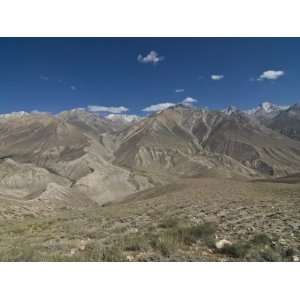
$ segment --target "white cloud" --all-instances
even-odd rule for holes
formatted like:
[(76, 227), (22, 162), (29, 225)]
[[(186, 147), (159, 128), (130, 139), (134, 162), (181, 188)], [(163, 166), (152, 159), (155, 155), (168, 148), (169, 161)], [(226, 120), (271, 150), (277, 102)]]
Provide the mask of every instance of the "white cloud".
[(165, 102), (166, 103), (161, 103), (153, 105), (150, 106), (143, 109), (144, 112), (156, 112), (161, 111), (165, 109), (176, 105), (175, 103)]
[(123, 106), (115, 107), (109, 107), (93, 105), (89, 105), (87, 108), (88, 111), (93, 112), (104, 112), (117, 113), (121, 113), (129, 111), (127, 110), (129, 109)]
[(104, 117), (113, 121), (119, 121), (128, 122), (128, 123), (137, 121), (141, 119), (141, 117), (137, 115), (132, 114), (115, 114), (111, 113)]
[(159, 56), (157, 52), (152, 50), (145, 56), (144, 56), (141, 54), (138, 55), (137, 60), (141, 63), (142, 63), (149, 64), (147, 63), (155, 64), (159, 63), (159, 62), (164, 60), (164, 58), (163, 56)]
[(170, 107), (177, 106), (175, 105), (182, 104), (187, 106), (191, 106), (195, 103), (199, 101), (198, 100), (191, 97), (187, 97), (180, 102), (179, 103), (165, 102), (157, 104), (151, 105), (143, 109), (142, 111), (147, 112), (159, 112)]
[(198, 102), (199, 101), (191, 97), (188, 97), (186, 98), (182, 101), (182, 104), (192, 106), (190, 105), (194, 105), (192, 104)]
[(215, 75), (211, 75), (211, 79), (214, 80), (220, 80), (224, 78), (224, 75), (219, 75), (213, 74)]
[(175, 93), (180, 93), (184, 92), (184, 89), (177, 89), (176, 88)]
[(72, 86), (71, 84), (70, 89), (74, 91), (77, 90), (77, 87), (73, 85)]
[(270, 80), (275, 80), (284, 75), (284, 71), (280, 70), (277, 71), (273, 70), (269, 70), (265, 71), (261, 74), (257, 80), (260, 81), (265, 80), (263, 79)]

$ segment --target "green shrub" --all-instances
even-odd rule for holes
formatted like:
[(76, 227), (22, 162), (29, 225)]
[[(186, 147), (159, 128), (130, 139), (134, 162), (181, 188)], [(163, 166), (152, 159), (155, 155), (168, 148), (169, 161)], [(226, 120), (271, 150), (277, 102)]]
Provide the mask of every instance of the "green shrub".
[(157, 248), (163, 256), (168, 257), (169, 257), (174, 250), (174, 248), (175, 248), (173, 243), (167, 240), (162, 239), (160, 240), (159, 240), (157, 244)]
[(219, 252), (223, 254), (225, 254), (231, 256), (235, 258), (244, 258), (247, 252), (247, 244), (245, 243), (239, 242), (231, 245), (225, 245), (224, 248), (220, 249)]
[(173, 228), (178, 226), (179, 220), (178, 220), (174, 218), (167, 218), (163, 220), (158, 226), (158, 227), (163, 228)]
[(289, 249), (284, 250), (283, 255), (284, 256), (287, 258), (292, 258), (296, 253), (295, 249), (291, 248), (287, 248)]
[(146, 248), (146, 242), (144, 236), (133, 235), (128, 237), (127, 237), (122, 241), (123, 247), (122, 245), (123, 250), (128, 251), (141, 251)]
[(214, 246), (215, 242), (216, 225), (213, 223), (203, 223), (203, 224), (190, 227), (189, 230), (190, 231), (189, 234), (192, 240), (196, 241), (200, 239), (203, 240), (206, 244), (207, 246), (212, 247)]
[(102, 254), (101, 259), (102, 261), (113, 262), (117, 262), (126, 261), (126, 258), (123, 253), (121, 249), (116, 246), (112, 246), (114, 247), (104, 249), (103, 253)]
[[(211, 223), (206, 223), (199, 225), (183, 226), (178, 222), (169, 221), (164, 224), (167, 229), (156, 236), (153, 235), (149, 240), (149, 244), (154, 250), (158, 250), (162, 255), (168, 257), (178, 249), (188, 247), (195, 243), (199, 240), (203, 240), (207, 245), (212, 246), (214, 245), (216, 226)], [(169, 226), (172, 224), (171, 229)]]
[(1, 261), (18, 262), (29, 262), (34, 260), (34, 255), (35, 253), (33, 249), (30, 245), (24, 243), (23, 245), (23, 243), (17, 246), (13, 246), (13, 247), (6, 250), (5, 253), (1, 253), (0, 255), (0, 259)]
[(252, 261), (281, 261), (284, 259), (281, 255), (281, 249), (273, 245), (272, 239), (268, 235), (263, 233), (258, 233), (253, 238), (248, 241), (244, 242), (238, 242), (231, 245), (225, 245), (223, 249), (217, 251), (221, 253), (236, 258), (244, 259)]
[(260, 234), (257, 234), (252, 238), (250, 242), (254, 245), (272, 245), (272, 240), (267, 234), (263, 233), (258, 233)]
[(258, 257), (262, 259), (263, 261), (272, 262), (276, 262), (281, 261), (283, 260), (280, 254), (281, 253), (279, 253), (273, 249), (269, 247), (266, 247), (266, 248), (260, 251)]
[(84, 250), (81, 255), (83, 261), (100, 261), (102, 260), (103, 252), (97, 244), (98, 243), (92, 242), (91, 242), (87, 244)]

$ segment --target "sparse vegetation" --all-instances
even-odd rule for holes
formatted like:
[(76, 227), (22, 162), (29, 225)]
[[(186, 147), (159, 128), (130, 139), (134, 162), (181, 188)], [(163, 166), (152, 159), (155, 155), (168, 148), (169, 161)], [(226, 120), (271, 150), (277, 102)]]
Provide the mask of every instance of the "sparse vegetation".
[(163, 219), (159, 225), (159, 227), (164, 228), (169, 228), (176, 227), (178, 224), (179, 220), (175, 218), (168, 217), (168, 218)]
[[(79, 211), (69, 210), (63, 210), (56, 214), (45, 216), (34, 215), (29, 217), (0, 221), (0, 261), (7, 261), (296, 261), (299, 257), (299, 251), (296, 240), (300, 235), (292, 228), (298, 228), (295, 219), (295, 208), (291, 213), (287, 211), (286, 216), (288, 222), (294, 226), (284, 226), (274, 208), (280, 201), (272, 196), (284, 199), (289, 195), (289, 206), (284, 207), (297, 207), (296, 197), (299, 190), (293, 186), (278, 187), (276, 194), (272, 191), (277, 187), (268, 183), (261, 185), (255, 183), (258, 195), (269, 200), (253, 204), (255, 191), (251, 185), (251, 194), (246, 192), (240, 197), (245, 197), (238, 204), (231, 202), (231, 193), (219, 219), (215, 217), (220, 210), (219, 204), (211, 200), (210, 194), (201, 187), (187, 198), (184, 192), (173, 194), (174, 199), (162, 198), (156, 194), (155, 198), (144, 198), (143, 194), (127, 203), (114, 204), (104, 207)], [(235, 183), (222, 186), (221, 202), (226, 200), (226, 188), (230, 190)], [(230, 241), (221, 249), (217, 248), (217, 242), (223, 239)], [(274, 228), (285, 230), (281, 236), (272, 234)], [(209, 186), (211, 182), (207, 180), (209, 191), (220, 189), (219, 185)], [(244, 199), (249, 199), (250, 204), (248, 208)], [(253, 217), (263, 213), (265, 218)], [(265, 230), (258, 230), (263, 228), (261, 224), (266, 224)], [(277, 210), (282, 209), (283, 205), (277, 206)], [(256, 209), (260, 204), (262, 209)], [(295, 236), (293, 240), (292, 232)]]
[(111, 262), (113, 261), (118, 262), (125, 261), (126, 259), (126, 258), (122, 252), (120, 248), (116, 247), (110, 247), (112, 248), (104, 249), (104, 250), (101, 257), (97, 260)]
[[(190, 261), (258, 261), (299, 260), (300, 242), (300, 141), (295, 136), (281, 130), (287, 124), (276, 118), (279, 126), (270, 126), (273, 117), (282, 109), (267, 103), (254, 110), (250, 119), (243, 113), (231, 107), (222, 112), (210, 110), (195, 109), (191, 106), (177, 105), (144, 118), (137, 123), (108, 120), (84, 109), (73, 109), (56, 115), (25, 112), (1, 115), (0, 167), (0, 260), (5, 261), (136, 261), (163, 260)], [(294, 126), (294, 116), (300, 116), (300, 105), (289, 108), (283, 120)], [(275, 110), (263, 121), (265, 108)], [(259, 122), (271, 127), (260, 126)], [(294, 141), (284, 135), (292, 137)]]
[(235, 258), (244, 258), (246, 253), (247, 253), (247, 243), (241, 242), (237, 242), (230, 245), (225, 245), (223, 249), (219, 250), (220, 253), (231, 256)]
[(277, 261), (290, 261), (292, 257), (295, 253), (294, 249), (288, 248), (290, 249), (285, 250), (277, 243), (272, 241), (271, 237), (264, 233), (260, 233), (254, 235), (250, 240), (246, 241), (241, 241), (234, 243), (231, 245), (227, 245), (222, 249), (219, 252), (223, 254), (228, 255), (241, 260), (260, 261), (270, 261), (268, 262)]
[(122, 246), (123, 250), (128, 251), (132, 251), (134, 252), (139, 251), (143, 251), (147, 246), (145, 238), (143, 235), (131, 235), (129, 236), (124, 238), (124, 239), (122, 242)]

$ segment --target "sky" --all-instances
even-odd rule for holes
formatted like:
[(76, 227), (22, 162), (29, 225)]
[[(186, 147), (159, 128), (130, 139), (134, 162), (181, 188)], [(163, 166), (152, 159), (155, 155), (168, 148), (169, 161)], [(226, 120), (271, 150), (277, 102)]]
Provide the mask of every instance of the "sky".
[(264, 101), (285, 105), (300, 102), (300, 38), (0, 38), (0, 114), (15, 111), (45, 111), (55, 113), (65, 110), (80, 107), (93, 111), (103, 111), (110, 113), (146, 114), (177, 103), (185, 103), (212, 109), (221, 109), (231, 104), (242, 109), (249, 109)]

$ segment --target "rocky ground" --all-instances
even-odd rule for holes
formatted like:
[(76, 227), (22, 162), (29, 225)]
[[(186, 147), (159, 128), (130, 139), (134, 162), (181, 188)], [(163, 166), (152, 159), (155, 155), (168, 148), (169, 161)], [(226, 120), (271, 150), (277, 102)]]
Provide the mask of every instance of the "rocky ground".
[(0, 261), (7, 261), (300, 261), (300, 183), (296, 179), (290, 182), (244, 181), (210, 178), (190, 178), (179, 180), (171, 184), (146, 190), (130, 196), (120, 202), (108, 203), (102, 206), (98, 205), (73, 209), (67, 206), (39, 210), (37, 206), (22, 201), (22, 206), (15, 201), (2, 201), (0, 208)]

